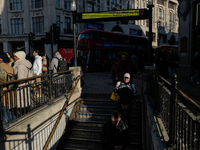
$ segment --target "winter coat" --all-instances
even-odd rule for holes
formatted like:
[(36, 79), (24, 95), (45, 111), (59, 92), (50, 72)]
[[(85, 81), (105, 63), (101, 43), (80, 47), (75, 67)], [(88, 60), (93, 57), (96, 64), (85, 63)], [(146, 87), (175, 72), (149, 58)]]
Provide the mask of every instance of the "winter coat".
[(168, 62), (169, 60), (169, 65), (172, 69), (179, 68), (179, 64), (174, 63), (176, 62), (180, 62), (180, 61), (179, 57), (177, 53), (172, 53), (169, 55), (169, 59)]
[(125, 73), (129, 73), (131, 75), (131, 79), (132, 81), (132, 76), (133, 74), (138, 72), (136, 65), (129, 59), (128, 59), (125, 61), (120, 60), (117, 66), (118, 70), (117, 75), (116, 73), (116, 78), (117, 76), (119, 81), (123, 81), (123, 77)]
[(120, 97), (119, 102), (118, 100), (119, 104), (127, 105), (130, 105), (135, 96), (137, 96), (137, 94), (136, 89), (134, 84), (129, 83), (125, 84), (127, 83), (120, 81), (118, 82), (117, 83), (115, 89), (114, 87), (114, 92), (118, 94)]
[[(18, 84), (17, 95), (17, 107), (19, 108), (23, 108), (29, 106), (30, 106), (30, 87), (27, 88), (26, 85), (28, 85), (28, 83), (24, 81), (25, 82), (21, 82)], [(20, 79), (24, 79), (28, 77), (28, 72), (30, 68), (31, 70), (32, 65), (29, 60), (24, 59), (20, 59), (16, 61), (15, 64), (14, 68), (17, 74), (18, 80)]]
[[(59, 64), (59, 60), (58, 59), (61, 59), (63, 57), (60, 54), (58, 54), (53, 58), (51, 62), (51, 67), (50, 67), (50, 70), (53, 70), (53, 73), (56, 73), (57, 72), (57, 69)], [(57, 57), (55, 58), (55, 57)], [(57, 58), (59, 58), (57, 59)]]
[[(115, 148), (112, 147), (117, 144), (118, 145), (123, 145), (121, 146), (125, 147), (130, 143), (131, 139), (129, 128), (127, 124), (123, 121), (121, 120), (118, 126), (117, 127), (113, 125), (111, 121), (107, 122), (104, 126), (102, 130), (101, 137), (101, 142), (104, 150), (106, 149), (107, 150), (107, 149), (111, 150)], [(108, 146), (109, 144), (109, 148)]]
[[(16, 107), (16, 91), (12, 90), (13, 91), (7, 91), (7, 86), (4, 86), (3, 89), (4, 93), (3, 96), (4, 102), (4, 106), (5, 106), (9, 109)], [(0, 75), (1, 77), (2, 75), (0, 83), (1, 82), (7, 82), (7, 77), (8, 73), (10, 75), (14, 74), (13, 75), (15, 74), (15, 70), (10, 66), (8, 65), (10, 64), (4, 63), (0, 63), (1, 70)]]
[(34, 74), (38, 76), (39, 75), (42, 73), (42, 57), (40, 56), (36, 56), (33, 64), (33, 70)]

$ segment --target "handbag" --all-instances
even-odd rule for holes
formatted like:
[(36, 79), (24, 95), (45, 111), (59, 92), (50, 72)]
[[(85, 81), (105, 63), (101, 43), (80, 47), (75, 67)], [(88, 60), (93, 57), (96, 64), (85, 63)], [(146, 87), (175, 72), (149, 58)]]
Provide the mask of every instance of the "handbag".
[(117, 97), (113, 91), (112, 93), (110, 99), (117, 101), (118, 101)]

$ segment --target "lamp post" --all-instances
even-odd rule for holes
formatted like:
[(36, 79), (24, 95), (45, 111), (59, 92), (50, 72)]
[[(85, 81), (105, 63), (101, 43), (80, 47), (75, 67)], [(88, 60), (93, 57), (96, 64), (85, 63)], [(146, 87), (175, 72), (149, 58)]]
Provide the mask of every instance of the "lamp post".
[(153, 0), (149, 0), (148, 2), (148, 6), (147, 6), (149, 9), (149, 44), (148, 48), (149, 46), (148, 57), (148, 65), (151, 65), (149, 64), (153, 61), (151, 61), (153, 56), (152, 49), (152, 39), (153, 41), (152, 32), (152, 8), (154, 7), (153, 2)]
[(76, 9), (76, 2), (77, 1), (73, 0), (71, 2), (71, 10), (73, 14), (73, 34), (74, 48), (74, 66), (77, 66), (77, 58), (76, 43), (76, 25), (75, 21)]
[(161, 21), (158, 21), (157, 23), (158, 35), (157, 34), (158, 38), (157, 36), (157, 41), (158, 45), (157, 43), (158, 47), (160, 44), (160, 29)]

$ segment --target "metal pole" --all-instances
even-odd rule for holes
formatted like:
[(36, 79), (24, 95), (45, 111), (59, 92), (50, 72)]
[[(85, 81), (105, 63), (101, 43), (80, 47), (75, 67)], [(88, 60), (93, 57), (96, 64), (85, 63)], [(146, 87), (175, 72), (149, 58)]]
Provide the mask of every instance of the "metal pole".
[(51, 50), (52, 60), (54, 56), (53, 55), (53, 33), (52, 35), (53, 31), (52, 26), (50, 26), (50, 30), (51, 42)]
[(153, 51), (152, 50), (152, 43), (153, 39), (152, 34), (152, 7), (153, 9), (154, 5), (148, 5), (149, 11), (149, 45), (148, 60), (148, 65), (151, 65), (152, 61), (153, 54), (152, 56), (153, 52), (152, 54)]
[(73, 34), (74, 48), (74, 66), (77, 66), (77, 57), (76, 44), (76, 29), (75, 16), (76, 12), (73, 12)]

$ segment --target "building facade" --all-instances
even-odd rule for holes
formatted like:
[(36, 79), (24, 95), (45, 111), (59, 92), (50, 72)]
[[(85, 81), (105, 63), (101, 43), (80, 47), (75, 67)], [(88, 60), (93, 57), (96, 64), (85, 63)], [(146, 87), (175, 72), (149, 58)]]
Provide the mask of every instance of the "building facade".
[[(25, 46), (25, 52), (32, 54), (33, 49), (38, 49), (43, 52), (45, 52), (51, 59), (52, 55), (52, 52), (60, 48), (73, 48), (73, 14), (71, 11), (71, 0), (23, 0), (0, 0), (0, 7), (1, 11), (0, 20), (0, 50), (6, 52), (11, 52), (19, 47)], [(176, 45), (178, 44), (178, 17), (177, 13), (178, 7), (178, 2), (175, 0), (153, 0), (154, 4), (153, 13), (153, 42), (152, 44), (154, 48), (159, 45), (167, 44)], [(79, 32), (85, 29), (97, 29), (116, 32), (121, 32), (128, 34), (148, 37), (149, 24), (149, 20), (131, 20), (124, 22), (119, 21), (107, 22), (85, 23), (76, 24), (77, 30), (77, 37)], [(76, 0), (77, 8), (77, 12), (92, 12), (105, 11), (129, 9), (142, 9), (147, 8), (148, 0)], [(56, 24), (60, 29), (60, 39), (58, 44), (45, 44), (46, 33), (50, 31), (51, 24)], [(33, 44), (30, 43), (29, 36), (30, 32), (35, 33), (35, 39), (33, 39)]]
[(179, 49), (180, 53), (179, 54), (181, 62), (181, 65), (179, 70), (181, 74), (188, 76), (192, 76), (194, 72), (191, 62), (194, 57), (195, 53), (198, 52), (200, 53), (200, 0), (179, 0), (179, 21), (180, 25), (179, 32)]

